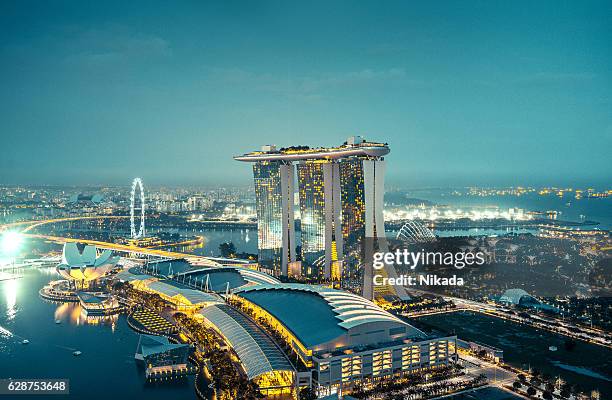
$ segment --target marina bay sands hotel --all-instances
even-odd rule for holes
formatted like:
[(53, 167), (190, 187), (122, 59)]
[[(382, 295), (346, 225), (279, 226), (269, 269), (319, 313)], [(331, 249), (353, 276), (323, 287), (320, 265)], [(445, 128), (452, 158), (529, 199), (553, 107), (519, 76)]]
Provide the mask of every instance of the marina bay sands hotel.
[[(334, 282), (340, 282), (345, 289), (361, 289), (366, 298), (387, 294), (405, 296), (403, 287), (372, 288), (371, 269), (364, 268), (365, 248), (366, 238), (385, 238), (383, 207), (385, 163), (384, 157), (390, 152), (388, 144), (369, 142), (358, 136), (352, 136), (341, 146), (330, 148), (310, 148), (306, 146), (295, 146), (277, 149), (274, 145), (263, 146), (261, 150), (234, 157), (235, 160), (253, 163), (258, 229), (259, 266), (262, 270), (274, 276), (306, 276)], [(296, 169), (301, 229), (301, 242), (296, 242), (294, 211), (295, 177)], [(379, 272), (389, 277), (396, 277), (395, 271), (392, 266)], [(296, 249), (300, 249), (301, 262), (296, 261)]]

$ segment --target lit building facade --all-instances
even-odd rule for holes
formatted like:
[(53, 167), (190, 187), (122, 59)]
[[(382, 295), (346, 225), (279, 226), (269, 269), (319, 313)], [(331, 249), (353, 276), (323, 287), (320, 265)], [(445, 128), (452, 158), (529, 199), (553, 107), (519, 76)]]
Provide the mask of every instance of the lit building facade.
[(241, 289), (230, 298), (230, 303), (248, 315), (281, 344), (290, 347), (292, 354), (289, 358), (303, 365), (307, 372), (300, 375), (297, 386), (311, 386), (320, 395), (349, 392), (356, 385), (369, 387), (384, 379), (400, 380), (410, 374), (445, 367), (456, 358), (456, 336), (431, 337), (382, 309), (372, 302), (356, 294), (324, 287), (296, 284), (254, 286)]
[(320, 354), (313, 355), (312, 385), (320, 395), (325, 395), (348, 390), (358, 384), (364, 386), (373, 385), (381, 379), (393, 379), (397, 381), (409, 374), (428, 371), (447, 366), (456, 356), (456, 337), (451, 336), (426, 340), (397, 342), (356, 352), (351, 351)]
[(294, 184), (294, 171), (292, 165), (281, 160), (257, 162), (253, 164), (253, 170), (256, 200), (256, 209), (258, 224), (258, 239), (259, 263), (262, 270), (274, 276), (287, 275), (288, 264), (295, 261), (295, 236), (293, 202)]
[[(264, 269), (272, 269), (275, 275), (287, 275), (287, 264), (295, 261), (295, 247), (293, 227), (293, 163), (297, 163), (298, 186), (301, 220), (301, 239), (302, 273), (328, 281), (340, 281), (343, 287), (353, 290), (361, 289), (364, 296), (369, 299), (387, 295), (407, 296), (403, 287), (380, 286), (372, 287), (372, 270), (365, 265), (366, 244), (376, 242), (376, 251), (383, 251), (386, 245), (383, 214), (385, 161), (384, 156), (390, 152), (388, 144), (368, 142), (355, 135), (338, 147), (312, 149), (302, 146), (276, 150), (275, 146), (264, 146), (262, 150), (235, 157), (239, 161), (253, 162), (255, 181), (257, 208), (260, 264)], [(391, 278), (398, 276), (392, 265), (376, 273)]]
[(342, 240), (341, 223), (341, 202), (338, 163), (318, 160), (300, 162), (297, 167), (301, 222), (301, 252), (303, 268), (305, 274), (326, 279), (340, 280), (341, 270)]

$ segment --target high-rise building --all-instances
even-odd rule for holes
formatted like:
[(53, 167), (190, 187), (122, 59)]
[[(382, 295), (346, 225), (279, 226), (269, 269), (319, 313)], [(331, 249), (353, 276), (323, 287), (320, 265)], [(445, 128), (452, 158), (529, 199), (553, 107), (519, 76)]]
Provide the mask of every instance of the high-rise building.
[(258, 238), (259, 262), (261, 269), (275, 276), (287, 275), (288, 264), (295, 261), (295, 236), (293, 203), (294, 183), (294, 171), (292, 165), (281, 160), (254, 162), (253, 167), (256, 201), (256, 209), (258, 224)]
[[(372, 287), (372, 270), (365, 268), (365, 252), (368, 244), (383, 252), (386, 245), (383, 214), (385, 161), (384, 156), (390, 152), (387, 144), (368, 142), (355, 135), (339, 147), (311, 149), (305, 146), (290, 147), (277, 150), (274, 146), (265, 146), (262, 150), (235, 157), (238, 161), (254, 162), (254, 169), (259, 235), (259, 256), (261, 265), (283, 275), (288, 271), (287, 264), (294, 261), (293, 207), (290, 201), (293, 197), (293, 162), (297, 163), (298, 186), (301, 220), (301, 242), (302, 272), (308, 275), (330, 281), (340, 280), (343, 286), (354, 290), (361, 289), (366, 297), (371, 298), (387, 294), (406, 296), (403, 287)], [(391, 265), (378, 273), (386, 277), (396, 277), (395, 269)]]
[(341, 199), (338, 162), (324, 160), (306, 160), (297, 164), (301, 222), (301, 252), (304, 272), (308, 275), (316, 275), (324, 279), (340, 280), (341, 274), (342, 241), (341, 220)]

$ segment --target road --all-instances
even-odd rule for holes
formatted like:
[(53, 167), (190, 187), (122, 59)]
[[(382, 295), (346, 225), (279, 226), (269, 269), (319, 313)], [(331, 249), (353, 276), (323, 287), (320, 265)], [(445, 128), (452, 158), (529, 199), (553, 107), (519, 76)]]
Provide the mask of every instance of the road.
[(98, 248), (103, 249), (109, 249), (117, 252), (132, 253), (168, 258), (189, 258), (195, 260), (200, 265), (215, 267), (221, 267), (222, 265), (205, 257), (185, 253), (175, 252), (158, 249), (141, 247), (132, 245), (128, 245), (78, 238), (68, 238), (44, 235), (32, 234), (23, 234), (24, 237), (34, 238), (46, 240), (57, 243), (80, 243), (90, 245), (94, 245)]
[[(495, 304), (484, 303), (448, 296), (426, 291), (410, 289), (410, 291), (419, 294), (427, 294), (441, 296), (444, 300), (453, 302), (457, 308), (453, 311), (467, 310), (531, 326), (535, 328), (544, 330), (605, 347), (612, 348), (612, 335), (599, 329), (575, 325), (565, 321), (553, 318), (530, 314), (534, 320), (524, 318), (516, 314), (512, 315), (503, 310), (505, 308)], [(450, 312), (446, 310), (437, 311), (406, 315), (408, 317), (429, 315)]]
[(501, 387), (504, 385), (512, 384), (517, 378), (517, 374), (502, 368), (495, 364), (475, 357), (467, 354), (460, 354), (460, 364), (466, 367), (466, 373), (477, 376), (484, 373), (491, 385)]
[(172, 258), (188, 258), (193, 260), (200, 265), (215, 267), (221, 267), (221, 264), (205, 257), (184, 253), (168, 251), (160, 249), (150, 248), (92, 240), (75, 238), (68, 238), (46, 235), (33, 234), (28, 232), (37, 227), (48, 224), (84, 220), (107, 219), (126, 219), (130, 216), (82, 216), (80, 217), (71, 217), (30, 221), (24, 221), (8, 224), (0, 225), (0, 232), (18, 227), (25, 227), (19, 231), (26, 237), (41, 239), (59, 243), (64, 243), (73, 242), (94, 245), (99, 248), (104, 249), (109, 249), (117, 252), (134, 253), (159, 257)]
[(25, 227), (21, 232), (25, 233), (28, 232), (36, 227), (48, 224), (83, 220), (106, 219), (126, 219), (131, 217), (129, 216), (80, 216), (78, 217), (70, 217), (51, 219), (43, 220), (23, 221), (12, 223), (0, 225), (0, 232), (6, 230), (17, 227)]

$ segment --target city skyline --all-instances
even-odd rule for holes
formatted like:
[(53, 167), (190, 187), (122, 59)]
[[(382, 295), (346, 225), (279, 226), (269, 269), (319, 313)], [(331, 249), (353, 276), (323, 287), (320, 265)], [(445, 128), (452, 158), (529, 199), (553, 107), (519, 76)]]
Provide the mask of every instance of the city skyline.
[(0, 305), (0, 399), (18, 394), (90, 400), (116, 398), (231, 400), (404, 400), (440, 398), (590, 400), (612, 399), (612, 112), (612, 2), (601, 0), (520, 2), (388, 0), (290, 2), (274, 0), (96, 2), (0, 0)]
[(127, 176), (140, 176), (151, 185), (249, 184), (246, 167), (234, 163), (231, 157), (264, 144), (286, 146), (310, 142), (332, 147), (351, 134), (386, 141), (395, 149), (389, 157), (388, 184), (409, 186), (494, 185), (606, 185), (609, 181), (609, 155), (612, 133), (609, 96), (611, 56), (606, 38), (610, 36), (609, 5), (602, 2), (530, 5), (529, 11), (510, 5), (448, 3), (444, 8), (412, 3), (311, 5), (294, 7), (271, 3), (218, 5), (190, 4), (175, 7), (157, 3), (139, 4), (81, 5), (63, 3), (31, 7), (22, 2), (2, 4), (0, 55), (4, 66), (0, 82), (5, 89), (0, 96), (3, 147), (0, 153), (0, 184), (122, 184)]

